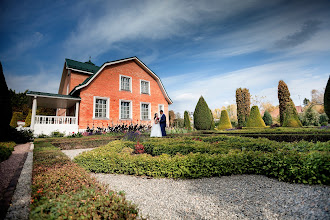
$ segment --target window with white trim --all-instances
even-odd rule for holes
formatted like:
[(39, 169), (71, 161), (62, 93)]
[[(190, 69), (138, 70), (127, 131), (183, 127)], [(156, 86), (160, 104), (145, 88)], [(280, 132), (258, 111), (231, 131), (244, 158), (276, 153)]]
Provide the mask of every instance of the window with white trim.
[(127, 91), (131, 91), (131, 79), (130, 77), (122, 76), (121, 77), (121, 90)]
[(98, 97), (94, 97), (94, 118), (109, 118), (109, 98)]
[(129, 101), (121, 101), (121, 107), (120, 109), (121, 113), (120, 117), (121, 115), (120, 119), (131, 119), (131, 102)]
[(144, 94), (149, 94), (149, 90), (150, 86), (149, 88), (149, 83), (150, 82), (141, 80), (141, 93)]
[(150, 105), (149, 103), (141, 103), (141, 120), (150, 120), (150, 109), (151, 111)]

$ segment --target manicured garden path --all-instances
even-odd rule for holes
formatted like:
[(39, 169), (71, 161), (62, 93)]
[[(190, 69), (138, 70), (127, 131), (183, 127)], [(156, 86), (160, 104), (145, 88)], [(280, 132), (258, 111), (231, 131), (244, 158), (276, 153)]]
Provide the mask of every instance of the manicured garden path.
[(20, 144), (14, 147), (14, 151), (13, 151), (11, 156), (6, 160), (0, 163), (0, 201), (1, 205), (0, 212), (0, 217), (1, 219), (5, 217), (7, 210), (9, 206), (13, 201), (12, 200), (19, 178), (21, 174), (24, 163), (30, 150), (30, 142), (25, 144)]
[[(119, 191), (125, 191), (127, 199), (138, 205), (140, 212), (143, 216), (148, 216), (152, 219), (330, 219), (330, 186), (312, 186), (300, 184), (292, 184), (278, 181), (264, 176), (252, 175), (241, 175), (196, 179), (182, 180), (164, 179), (157, 179), (124, 175), (102, 174), (92, 174), (102, 183), (108, 184), (111, 189)], [(80, 148), (79, 152), (75, 150), (63, 152), (72, 158), (82, 151)]]

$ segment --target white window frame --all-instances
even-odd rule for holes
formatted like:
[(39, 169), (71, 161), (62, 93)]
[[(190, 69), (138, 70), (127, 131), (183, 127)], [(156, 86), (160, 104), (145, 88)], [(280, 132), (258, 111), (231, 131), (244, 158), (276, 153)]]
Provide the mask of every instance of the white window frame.
[[(150, 81), (140, 79), (140, 94), (146, 94), (151, 95), (150, 86)], [(148, 93), (142, 93), (142, 82), (147, 82), (148, 84), (149, 89), (148, 87)]]
[[(143, 121), (150, 121), (151, 119), (151, 103), (145, 102), (140, 102), (140, 120)], [(149, 105), (148, 110), (148, 119), (142, 119), (142, 104), (146, 104)]]
[(158, 112), (160, 112), (161, 108), (160, 109), (161, 105), (163, 108), (162, 109), (165, 114), (165, 105), (163, 104), (158, 104)]
[[(98, 120), (109, 120), (110, 104), (110, 98), (108, 97), (104, 97), (94, 96), (93, 99), (93, 119)], [(100, 117), (96, 118), (95, 115), (96, 99), (102, 99), (107, 101), (106, 106), (107, 107), (106, 112), (106, 118), (102, 117)]]
[(69, 93), (69, 82), (67, 85), (67, 94), (66, 95), (70, 94)]
[[(119, 102), (119, 120), (133, 120), (133, 116), (132, 118), (133, 112), (133, 104), (131, 100), (126, 100), (120, 99)], [(130, 109), (129, 114), (130, 118), (126, 119), (122, 119), (121, 112), (121, 102), (129, 102), (130, 104)]]
[(132, 77), (124, 75), (119, 75), (119, 91), (129, 91), (127, 90), (123, 90), (121, 86), (121, 78), (123, 77), (130, 78), (130, 83), (129, 88), (130, 86), (130, 91), (132, 94), (132, 85), (133, 81), (132, 83)]

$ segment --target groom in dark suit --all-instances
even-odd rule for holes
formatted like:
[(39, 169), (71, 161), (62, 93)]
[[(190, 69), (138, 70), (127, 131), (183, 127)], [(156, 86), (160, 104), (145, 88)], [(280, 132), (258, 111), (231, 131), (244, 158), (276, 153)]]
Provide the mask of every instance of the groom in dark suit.
[(162, 136), (166, 136), (166, 130), (165, 132), (166, 122), (166, 117), (164, 113), (163, 115), (163, 110), (160, 110), (160, 114), (161, 116), (160, 120), (160, 124), (162, 135)]

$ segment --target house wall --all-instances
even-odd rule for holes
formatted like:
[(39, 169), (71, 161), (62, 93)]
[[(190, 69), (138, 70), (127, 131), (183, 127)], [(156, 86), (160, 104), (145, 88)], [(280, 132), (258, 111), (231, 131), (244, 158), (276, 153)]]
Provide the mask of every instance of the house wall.
[[(164, 112), (167, 118), (167, 124), (168, 122), (168, 104), (156, 80), (154, 79), (145, 71), (133, 61), (129, 61), (123, 63), (112, 65), (107, 67), (87, 86), (80, 90), (80, 95), (81, 99), (79, 111), (79, 129), (86, 129), (88, 124), (89, 127), (96, 126), (105, 126), (119, 123), (134, 123), (151, 124), (151, 120), (147, 121), (141, 121), (140, 110), (140, 102), (146, 102), (151, 104), (151, 118), (153, 118), (154, 113), (158, 112), (158, 104), (164, 104)], [(109, 119), (105, 120), (93, 119), (93, 108), (94, 96), (105, 97), (110, 99), (110, 106)], [(120, 102), (121, 98), (123, 100), (128, 100), (132, 101), (132, 121), (119, 120)], [(121, 75), (132, 77), (132, 92), (128, 91), (119, 91), (120, 74)], [(140, 79), (142, 79), (150, 82), (150, 95), (146, 94), (140, 94)]]
[[(85, 74), (83, 74), (75, 71), (71, 71), (70, 75), (68, 75), (68, 70), (66, 70), (65, 78), (61, 80), (64, 80), (64, 85), (62, 89), (59, 94), (67, 95), (74, 87), (82, 83), (85, 79), (89, 77), (91, 75)], [(70, 111), (70, 113), (65, 109), (58, 109), (57, 112), (57, 116), (65, 116), (72, 115), (72, 111)], [(69, 90), (67, 90), (67, 87), (69, 83)]]

